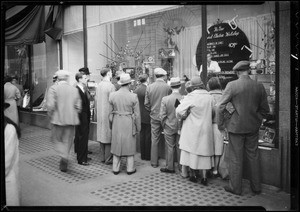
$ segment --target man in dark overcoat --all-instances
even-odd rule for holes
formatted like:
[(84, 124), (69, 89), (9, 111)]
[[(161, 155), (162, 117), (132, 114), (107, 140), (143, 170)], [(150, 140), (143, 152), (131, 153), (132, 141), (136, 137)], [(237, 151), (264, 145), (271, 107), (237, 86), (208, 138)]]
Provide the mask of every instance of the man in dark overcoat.
[(245, 151), (247, 161), (248, 160), (250, 175), (250, 184), (252, 191), (256, 194), (261, 193), (260, 165), (258, 145), (259, 133), (259, 129), (262, 123), (263, 118), (269, 113), (269, 109), (266, 92), (263, 85), (253, 80), (249, 77), (250, 63), (249, 61), (240, 61), (232, 68), (238, 74), (238, 79), (228, 83), (221, 98), (217, 113), (217, 120), (219, 129), (223, 130), (224, 115), (226, 114), (226, 106), (230, 101), (235, 109), (230, 111), (231, 116), (226, 125), (229, 135), (229, 178), (230, 176), (229, 186), (224, 187), (226, 191), (234, 194), (241, 195), (242, 191), (242, 182), (243, 156)]
[(140, 85), (135, 89), (134, 93), (136, 93), (138, 97), (140, 110), (141, 116), (141, 121), (140, 142), (141, 159), (144, 160), (150, 160), (151, 146), (151, 131), (150, 118), (150, 114), (148, 110), (147, 111), (144, 104), (145, 98), (145, 94), (146, 92), (148, 75), (146, 74), (140, 74), (139, 79)]

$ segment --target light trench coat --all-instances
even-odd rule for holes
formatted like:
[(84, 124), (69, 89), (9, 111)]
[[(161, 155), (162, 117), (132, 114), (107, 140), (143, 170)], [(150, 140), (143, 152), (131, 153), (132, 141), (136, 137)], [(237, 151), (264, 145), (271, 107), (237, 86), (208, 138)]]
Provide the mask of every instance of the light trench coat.
[(176, 117), (181, 119), (190, 109), (190, 113), (187, 117), (183, 122), (183, 125), (181, 130), (181, 134), (179, 142), (179, 148), (190, 153), (201, 156), (214, 156), (213, 134), (212, 127), (213, 104), (214, 100), (212, 96), (205, 90), (195, 90), (186, 96), (185, 96), (181, 102), (181, 103), (176, 109)]
[(112, 123), (112, 132), (111, 153), (117, 156), (133, 156), (136, 152), (136, 137), (137, 133), (141, 130), (141, 123), (139, 103), (138, 99), (137, 94), (131, 93), (126, 87), (121, 87), (118, 91), (111, 93), (109, 97), (109, 102), (111, 106), (112, 110), (111, 109), (110, 115)]
[(115, 91), (115, 86), (109, 81), (105, 79), (101, 81), (97, 87), (96, 92), (96, 104), (97, 124), (97, 141), (102, 143), (109, 144), (111, 143), (111, 130), (109, 126), (109, 121), (108, 117), (111, 110), (111, 106), (109, 103), (109, 94)]

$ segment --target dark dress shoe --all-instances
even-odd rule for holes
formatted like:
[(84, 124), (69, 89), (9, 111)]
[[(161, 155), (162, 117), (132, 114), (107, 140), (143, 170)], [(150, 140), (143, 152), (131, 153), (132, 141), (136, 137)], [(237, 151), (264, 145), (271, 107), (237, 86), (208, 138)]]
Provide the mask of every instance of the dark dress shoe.
[(170, 173), (175, 173), (175, 170), (170, 170), (166, 168), (161, 168), (160, 170), (161, 172)]
[(78, 162), (79, 165), (87, 166), (90, 165), (88, 162)]
[(67, 170), (68, 161), (65, 159), (61, 159), (60, 162), (60, 169), (62, 172), (66, 172)]
[(189, 176), (189, 181), (196, 183), (197, 183), (197, 179), (196, 176), (191, 176), (190, 178)]
[(262, 191), (261, 190), (257, 191), (252, 190), (252, 192), (256, 195), (258, 195), (262, 193)]
[(127, 172), (128, 175), (132, 175), (132, 174), (136, 173), (136, 168), (135, 170), (131, 172)]
[(213, 172), (212, 177), (212, 178), (216, 178), (221, 177), (219, 173), (215, 174)]
[(230, 187), (226, 186), (224, 188), (226, 192), (228, 192), (235, 195), (240, 195), (242, 194), (235, 193)]
[(115, 175), (117, 175), (121, 172), (119, 171), (115, 172), (114, 170), (113, 173)]
[(208, 182), (207, 184), (207, 178), (202, 178), (201, 180), (201, 184), (205, 186), (207, 186)]
[(87, 157), (87, 161), (93, 160), (92, 159), (92, 158)]
[(87, 155), (88, 154), (92, 154), (94, 152), (88, 151)]

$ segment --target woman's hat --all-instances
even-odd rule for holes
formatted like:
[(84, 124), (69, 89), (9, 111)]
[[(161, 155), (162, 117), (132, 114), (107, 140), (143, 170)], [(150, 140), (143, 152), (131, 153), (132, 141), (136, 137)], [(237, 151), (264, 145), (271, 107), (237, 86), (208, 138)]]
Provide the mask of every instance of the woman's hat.
[(120, 75), (120, 80), (118, 82), (119, 85), (123, 85), (131, 83), (133, 81), (128, 73), (125, 73)]
[(201, 78), (196, 76), (197, 77), (193, 77), (191, 80), (191, 86), (195, 87), (196, 86), (204, 86), (203, 82), (202, 82)]
[(181, 85), (181, 82), (179, 77), (172, 77), (170, 80), (170, 86), (173, 87), (180, 85)]

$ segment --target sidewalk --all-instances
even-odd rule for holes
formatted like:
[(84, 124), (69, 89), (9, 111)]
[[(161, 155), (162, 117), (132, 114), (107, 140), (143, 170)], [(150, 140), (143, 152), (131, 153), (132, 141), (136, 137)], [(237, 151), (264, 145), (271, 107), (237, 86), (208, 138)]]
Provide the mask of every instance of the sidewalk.
[[(72, 148), (71, 162), (66, 173), (59, 171), (59, 158), (54, 151), (50, 138), (51, 135), (50, 130), (29, 125), (21, 124), (22, 134), (20, 141), (20, 174), (22, 190), (21, 206), (262, 206), (267, 210), (288, 211), (290, 206), (290, 195), (275, 188), (270, 186), (263, 185), (263, 190), (261, 195), (253, 195), (246, 180), (242, 196), (233, 195), (224, 191), (223, 186), (227, 185), (227, 181), (220, 179), (209, 179), (208, 186), (204, 186), (199, 183), (193, 183), (185, 179), (181, 178), (179, 174), (173, 174), (161, 173), (159, 169), (151, 167), (149, 161), (142, 161), (139, 154), (135, 154), (137, 172), (132, 175), (126, 175), (125, 160), (122, 158), (121, 172), (118, 176), (113, 174), (111, 165), (106, 165), (100, 162), (99, 156), (100, 146), (97, 142), (89, 141), (89, 150), (93, 152), (89, 157), (91, 157), (90, 166), (82, 166), (77, 164), (75, 155)], [(160, 159), (160, 168), (166, 161)]]

